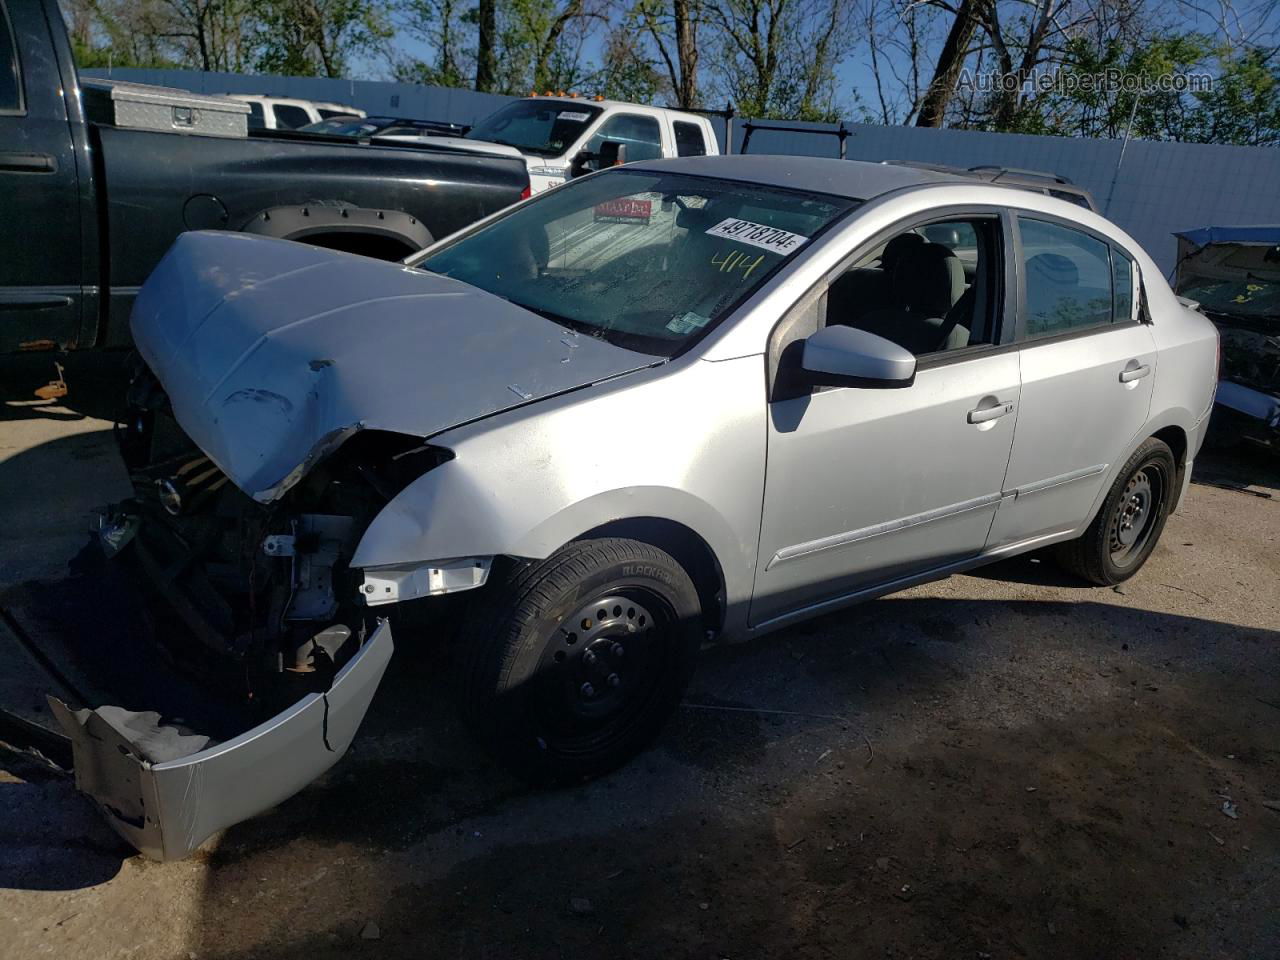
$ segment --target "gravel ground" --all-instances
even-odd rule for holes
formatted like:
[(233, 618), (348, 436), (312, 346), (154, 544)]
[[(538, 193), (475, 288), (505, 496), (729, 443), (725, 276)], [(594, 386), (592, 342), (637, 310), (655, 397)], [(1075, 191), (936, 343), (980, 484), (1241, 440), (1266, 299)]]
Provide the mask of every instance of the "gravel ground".
[[(20, 752), (0, 750), (0, 943), (6, 956), (74, 958), (577, 957), (1091, 957), (1280, 958), (1280, 808), (1280, 733), (1280, 470), (1273, 459), (1203, 459), (1188, 499), (1143, 573), (1118, 591), (1086, 588), (1033, 557), (921, 587), (742, 646), (707, 651), (682, 709), (654, 747), (625, 769), (581, 788), (534, 792), (495, 770), (454, 721), (440, 659), (428, 637), (398, 636), (397, 659), (350, 754), (322, 780), (268, 814), (232, 829), (189, 861), (160, 865), (132, 856), (63, 775)], [(8, 406), (0, 424), (0, 522), (6, 532), (0, 587), (35, 576), (44, 584), (19, 589), (49, 598), (86, 630), (94, 629), (92, 593), (63, 570), (83, 534), (83, 514), (120, 480), (102, 423), (75, 409)]]

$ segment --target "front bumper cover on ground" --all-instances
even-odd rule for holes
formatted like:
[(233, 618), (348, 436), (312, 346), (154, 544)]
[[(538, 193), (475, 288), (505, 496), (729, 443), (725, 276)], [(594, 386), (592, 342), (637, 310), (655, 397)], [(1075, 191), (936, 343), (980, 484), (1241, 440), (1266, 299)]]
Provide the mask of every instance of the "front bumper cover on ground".
[[(171, 727), (158, 726), (155, 715), (129, 714), (122, 711), (73, 710), (56, 698), (49, 698), (54, 714), (71, 739), (77, 787), (96, 800), (112, 827), (147, 857), (157, 860), (175, 860), (189, 855), (216, 832), (265, 811), (292, 796), (331, 767), (347, 751), (379, 685), (393, 650), (390, 625), (383, 619), (357, 654), (339, 671), (327, 692), (309, 694), (281, 713), (228, 741), (201, 746), (208, 739), (185, 735)], [(201, 747), (184, 756), (168, 757), (194, 747)]]
[(1215, 398), (1217, 412), (1214, 417), (1218, 422), (1218, 429), (1234, 432), (1238, 437), (1269, 447), (1280, 446), (1280, 397), (1225, 379), (1219, 382)]

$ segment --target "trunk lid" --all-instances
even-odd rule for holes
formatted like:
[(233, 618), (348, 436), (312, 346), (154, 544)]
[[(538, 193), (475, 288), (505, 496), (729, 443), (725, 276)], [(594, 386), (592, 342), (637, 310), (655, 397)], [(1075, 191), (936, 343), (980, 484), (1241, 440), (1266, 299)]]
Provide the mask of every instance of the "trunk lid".
[(470, 285), (396, 264), (270, 238), (219, 232), (189, 232), (180, 236), (139, 293), (130, 323), (137, 348), (168, 394), (177, 422), (231, 480), (260, 502), (277, 499), (314, 464), (358, 429), (370, 428), (426, 437), (457, 425), (654, 364), (655, 358), (584, 336)]

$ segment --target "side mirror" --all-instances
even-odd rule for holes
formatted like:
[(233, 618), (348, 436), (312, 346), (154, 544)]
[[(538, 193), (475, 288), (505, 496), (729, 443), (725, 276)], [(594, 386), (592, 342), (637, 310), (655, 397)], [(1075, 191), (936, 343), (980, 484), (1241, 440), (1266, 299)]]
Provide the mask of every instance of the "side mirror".
[(570, 165), (570, 178), (577, 177), (596, 171), (627, 163), (627, 149), (625, 144), (615, 141), (606, 141), (601, 142), (599, 153), (594, 153), (584, 149), (574, 156)]
[(627, 163), (627, 148), (625, 144), (606, 140), (601, 143), (598, 157), (599, 161), (598, 168), (603, 169)]
[(916, 370), (916, 357), (910, 351), (878, 335), (850, 326), (827, 326), (804, 341), (800, 360), (801, 378), (812, 386), (852, 386), (876, 388), (895, 388), (908, 387), (913, 383)]
[(570, 178), (575, 178), (586, 174), (592, 172), (591, 164), (596, 158), (594, 153), (584, 149), (576, 154), (571, 160), (569, 174)]

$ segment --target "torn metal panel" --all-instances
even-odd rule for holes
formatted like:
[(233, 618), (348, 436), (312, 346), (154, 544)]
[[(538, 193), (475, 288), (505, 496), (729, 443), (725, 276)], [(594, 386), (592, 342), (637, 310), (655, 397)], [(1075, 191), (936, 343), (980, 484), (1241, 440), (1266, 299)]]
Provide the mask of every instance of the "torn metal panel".
[(236, 485), (264, 503), (279, 498), (317, 462), (360, 429), (377, 429), (421, 437), (519, 405), (652, 364), (654, 358), (589, 337), (577, 338), (572, 363), (564, 364), (566, 328), (498, 297), (449, 278), (349, 254), (237, 234), (192, 232), (181, 235), (140, 292), (131, 320), (137, 348), (168, 394), (177, 422)]
[(382, 620), (362, 649), (343, 667), (326, 693), (309, 694), (284, 712), (222, 744), (159, 723), (159, 715), (132, 713), (113, 707), (74, 711), (55, 698), (49, 698), (53, 711), (72, 740), (77, 787), (94, 798), (115, 830), (145, 855), (156, 860), (177, 860), (189, 854), (215, 833), (281, 803), (330, 768), (348, 750), (382, 677), (393, 650), (390, 626)]

